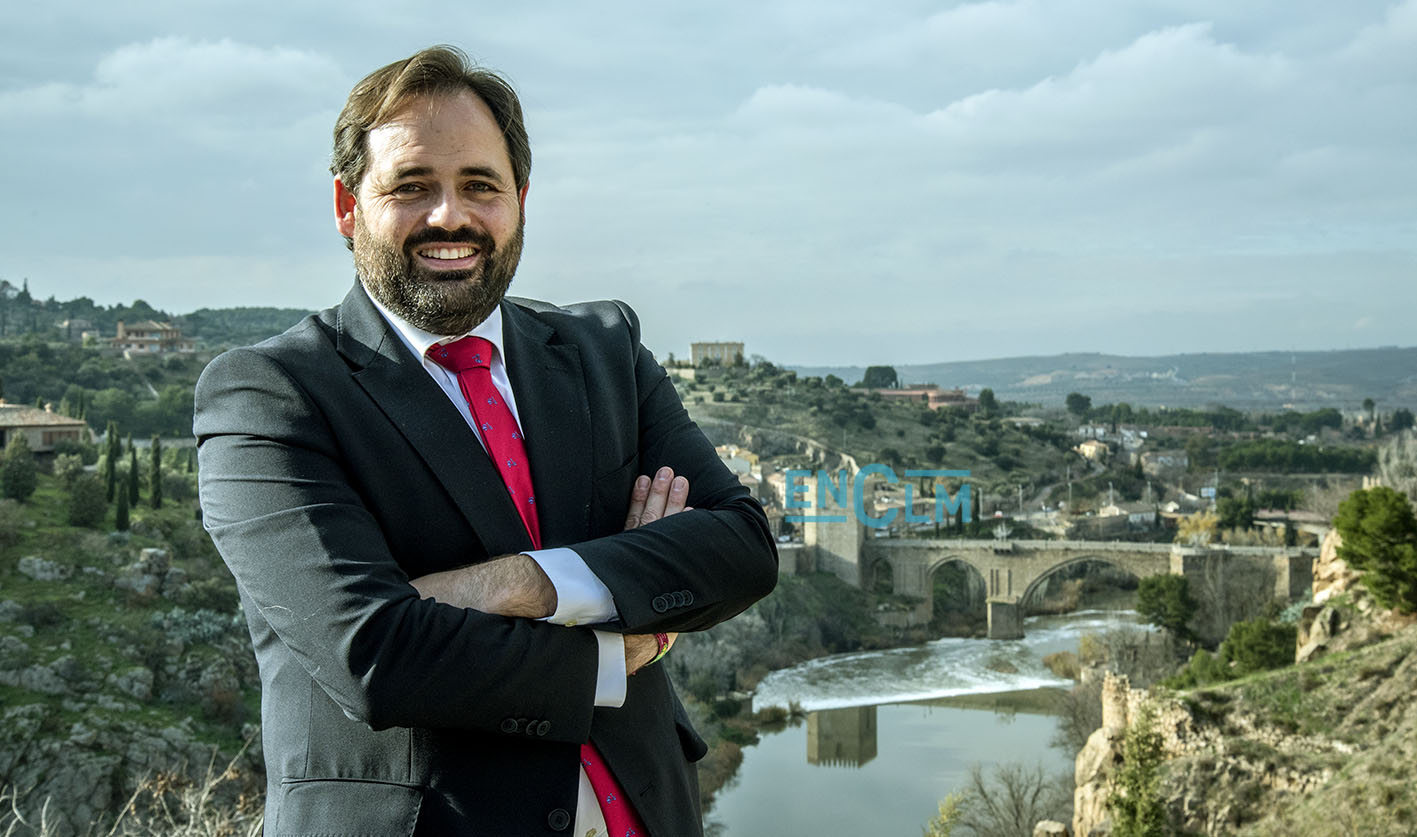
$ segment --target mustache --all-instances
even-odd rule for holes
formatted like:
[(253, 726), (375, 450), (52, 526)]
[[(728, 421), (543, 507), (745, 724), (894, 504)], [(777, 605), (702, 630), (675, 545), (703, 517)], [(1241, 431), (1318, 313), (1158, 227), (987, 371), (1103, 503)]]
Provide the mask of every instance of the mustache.
[(410, 252), (417, 247), (433, 243), (471, 244), (485, 253), (491, 253), (495, 247), (495, 242), (491, 236), (483, 231), (466, 227), (455, 230), (450, 230), (435, 228), (427, 228), (411, 235), (405, 242), (405, 251)]

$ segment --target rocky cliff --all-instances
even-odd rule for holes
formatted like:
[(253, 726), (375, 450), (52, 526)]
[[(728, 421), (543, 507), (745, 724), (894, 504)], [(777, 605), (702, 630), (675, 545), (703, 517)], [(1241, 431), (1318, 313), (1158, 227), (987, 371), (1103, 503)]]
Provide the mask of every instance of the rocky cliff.
[(1377, 609), (1352, 575), (1333, 565), (1333, 542), (1324, 544), (1327, 565), (1319, 568), (1321, 603), (1307, 609), (1297, 651), (1304, 661), (1292, 667), (1180, 694), (1132, 689), (1124, 678), (1108, 676), (1103, 688), (1103, 726), (1094, 733), (1076, 760), (1075, 835), (1110, 834), (1109, 798), (1116, 792), (1126, 734), (1135, 729), (1142, 705), (1149, 706), (1162, 741), (1160, 797), (1173, 833), (1216, 835), (1408, 835), (1417, 833), (1417, 789), (1411, 779), (1417, 758), (1417, 631), (1410, 618)]
[(202, 785), (211, 771), (221, 776), (235, 753), (242, 753), (231, 769), (233, 795), (263, 783), (257, 744), (242, 752), (243, 742), (254, 734), (259, 696), (249, 639), (237, 612), (234, 586), (188, 507), (147, 510), (130, 532), (105, 533), (51, 524), (52, 509), (41, 500), (29, 507), (6, 506), (0, 526), (0, 796), (0, 831), (8, 835), (43, 834), (48, 837), (107, 832), (119, 813), (130, 806), (140, 786)]

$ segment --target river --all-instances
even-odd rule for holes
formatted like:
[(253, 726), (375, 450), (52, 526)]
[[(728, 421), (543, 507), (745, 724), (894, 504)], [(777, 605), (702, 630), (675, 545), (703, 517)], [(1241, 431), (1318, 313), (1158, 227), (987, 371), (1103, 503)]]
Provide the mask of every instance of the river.
[(705, 820), (711, 833), (727, 837), (822, 837), (830, 835), (917, 835), (937, 810), (938, 801), (967, 782), (971, 766), (1016, 762), (1041, 766), (1049, 775), (1072, 771), (1073, 755), (1050, 745), (1057, 719), (1026, 708), (1038, 702), (1012, 701), (1023, 710), (965, 707), (959, 703), (990, 703), (973, 696), (1071, 687), (1072, 683), (1049, 672), (1040, 661), (1045, 654), (1075, 649), (1082, 635), (1137, 627), (1135, 612), (1090, 610), (1061, 616), (1034, 617), (1025, 621), (1025, 639), (1014, 641), (942, 639), (917, 647), (836, 655), (772, 673), (762, 681), (754, 697), (754, 709), (797, 702), (808, 714), (807, 721), (762, 735), (759, 744), (745, 748), (740, 772), (720, 791)]

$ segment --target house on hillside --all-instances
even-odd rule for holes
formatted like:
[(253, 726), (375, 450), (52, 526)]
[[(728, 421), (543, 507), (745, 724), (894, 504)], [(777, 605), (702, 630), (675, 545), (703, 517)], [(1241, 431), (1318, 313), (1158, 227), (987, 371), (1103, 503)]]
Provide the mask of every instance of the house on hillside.
[(196, 342), (189, 338), (183, 338), (180, 328), (170, 323), (149, 320), (127, 325), (120, 319), (116, 327), (116, 336), (106, 341), (110, 347), (126, 354), (154, 354), (178, 352), (196, 352)]
[(44, 409), (28, 406), (6, 404), (0, 399), (0, 448), (15, 434), (23, 433), (31, 451), (39, 454), (52, 453), (56, 443), (64, 440), (81, 441), (92, 441), (92, 432), (85, 421), (54, 413), (47, 405)]
[(853, 391), (874, 394), (887, 401), (902, 401), (922, 404), (933, 410), (952, 408), (972, 413), (978, 410), (979, 404), (977, 399), (966, 395), (962, 389), (952, 389), (942, 390), (939, 386), (930, 384), (899, 388), (853, 388)]
[(1085, 458), (1094, 461), (1102, 461), (1106, 459), (1111, 452), (1107, 444), (1096, 439), (1087, 439), (1072, 449)]

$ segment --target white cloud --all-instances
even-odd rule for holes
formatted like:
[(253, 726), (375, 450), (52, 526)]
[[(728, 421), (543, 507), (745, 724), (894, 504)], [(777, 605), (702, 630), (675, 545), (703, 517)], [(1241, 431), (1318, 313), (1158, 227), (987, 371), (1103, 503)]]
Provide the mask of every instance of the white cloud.
[[(177, 311), (219, 301), (324, 306), (346, 287), (349, 261), (330, 229), (326, 161), (332, 120), (356, 77), (433, 39), (452, 39), (514, 79), (525, 98), (535, 151), (525, 261), (515, 292), (563, 301), (615, 295), (638, 305), (651, 347), (679, 352), (698, 329), (747, 339), (751, 350), (784, 361), (852, 360), (863, 327), (880, 362), (1088, 349), (1157, 353), (1194, 346), (1332, 345), (1324, 325), (1372, 318), (1364, 339), (1410, 344), (1410, 328), (1394, 312), (1417, 307), (1413, 252), (1417, 235), (1416, 3), (1257, 3), (1005, 0), (946, 4), (853, 4), (781, 0), (688, 9), (635, 0), (594, 7), (558, 1), (532, 9), (310, 4), (221, 12), (168, 1), (138, 0), (120, 14), (99, 10), (86, 38), (28, 19), (19, 52), (0, 51), (0, 142), (25, 164), (0, 170), (0, 186), (27, 199), (0, 204), (0, 253), (0, 276), (22, 268), (36, 285), (79, 287), (121, 265), (126, 289), (80, 290), (109, 300), (163, 291)], [(99, 205), (105, 222), (87, 233), (94, 256), (72, 253), (77, 211)], [(1386, 300), (1378, 313), (1343, 291)], [(305, 281), (280, 280), (283, 260)]]

